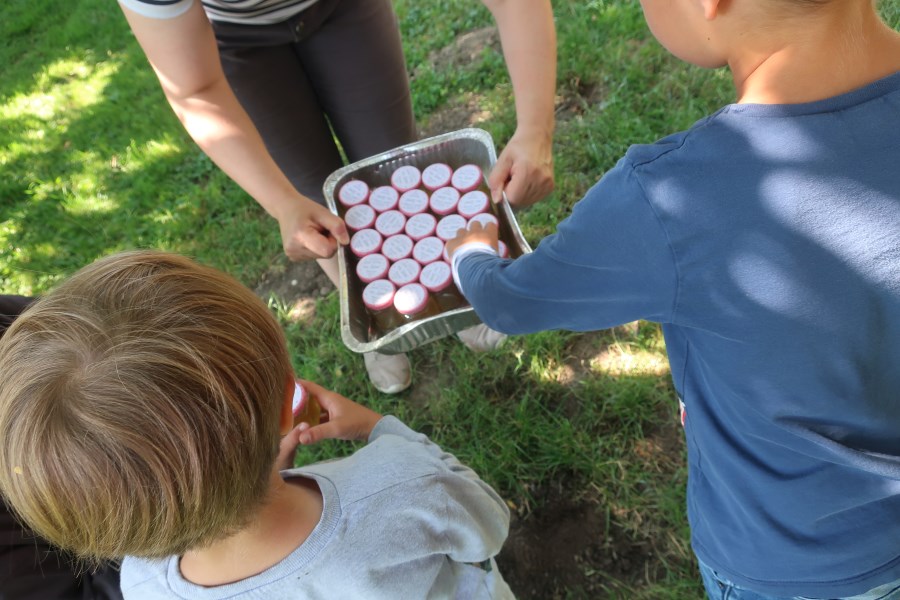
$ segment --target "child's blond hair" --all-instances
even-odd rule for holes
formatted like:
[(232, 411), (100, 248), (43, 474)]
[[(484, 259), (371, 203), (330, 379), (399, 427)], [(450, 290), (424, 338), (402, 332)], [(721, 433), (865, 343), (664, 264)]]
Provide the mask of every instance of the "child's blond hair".
[(84, 268), (24, 313), (0, 342), (0, 487), (20, 517), (39, 534), (87, 559), (133, 556), (158, 557), (181, 554), (234, 532), (249, 521), (265, 497), (277, 453), (280, 410), (292, 372), (283, 332), (264, 304), (247, 289), (227, 275), (180, 256), (150, 251), (117, 254)]

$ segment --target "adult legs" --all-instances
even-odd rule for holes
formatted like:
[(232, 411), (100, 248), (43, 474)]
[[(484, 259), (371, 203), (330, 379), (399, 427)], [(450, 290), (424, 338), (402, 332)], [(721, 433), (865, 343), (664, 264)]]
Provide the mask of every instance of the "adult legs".
[[(322, 104), (295, 49), (297, 44), (318, 35), (322, 25), (341, 2), (337, 0), (321, 0), (316, 5), (287, 22), (269, 26), (242, 26), (214, 22), (223, 69), (236, 95), (256, 126), (273, 158), (295, 187), (303, 194), (324, 204), (322, 186), (328, 175), (343, 164)], [(383, 355), (371, 354), (364, 357), (369, 376), (376, 388), (386, 393), (397, 393), (409, 386), (411, 379), (409, 360), (403, 355)], [(336, 258), (318, 261), (324, 271), (336, 285), (338, 275)]]
[[(417, 137), (406, 66), (404, 61), (399, 28), (390, 0), (341, 0), (315, 34), (296, 45), (301, 61), (318, 98), (348, 158), (354, 161), (415, 141)], [(484, 351), (497, 348), (507, 337), (482, 325), (459, 332), (459, 337), (471, 350)]]

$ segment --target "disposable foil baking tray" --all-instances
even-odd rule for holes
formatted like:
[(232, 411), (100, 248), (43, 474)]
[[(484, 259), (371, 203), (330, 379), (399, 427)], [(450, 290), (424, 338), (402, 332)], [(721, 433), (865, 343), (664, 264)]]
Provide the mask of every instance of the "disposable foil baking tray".
[[(496, 160), (496, 151), (490, 133), (476, 128), (467, 128), (415, 142), (354, 163), (337, 170), (328, 177), (323, 188), (328, 208), (335, 214), (339, 214), (336, 194), (343, 184), (352, 179), (360, 179), (373, 188), (383, 185), (390, 185), (390, 175), (397, 168), (404, 165), (412, 165), (421, 169), (435, 162), (443, 162), (455, 167), (470, 163), (480, 166), (485, 174), (489, 173)], [(348, 348), (359, 353), (374, 351), (389, 354), (402, 353), (480, 323), (479, 319), (471, 307), (458, 308), (429, 318), (410, 322), (379, 337), (374, 336), (370, 317), (361, 299), (362, 287), (352, 267), (357, 262), (347, 246), (341, 246), (337, 253), (340, 275), (339, 289), (342, 339)], [(532, 251), (517, 223), (511, 207), (505, 197), (497, 208), (501, 239), (506, 241), (513, 257)]]

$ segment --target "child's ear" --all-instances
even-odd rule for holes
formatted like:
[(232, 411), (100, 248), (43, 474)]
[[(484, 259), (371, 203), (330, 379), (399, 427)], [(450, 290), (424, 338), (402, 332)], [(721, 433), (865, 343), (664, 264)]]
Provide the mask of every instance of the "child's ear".
[(296, 384), (294, 375), (291, 373), (286, 383), (283, 401), (281, 406), (279, 426), (280, 435), (284, 436), (290, 431), (293, 426), (293, 412), (292, 407)]
[(724, 9), (728, 1), (729, 0), (699, 0), (703, 11), (704, 18), (709, 21), (714, 20), (719, 14), (720, 10)]

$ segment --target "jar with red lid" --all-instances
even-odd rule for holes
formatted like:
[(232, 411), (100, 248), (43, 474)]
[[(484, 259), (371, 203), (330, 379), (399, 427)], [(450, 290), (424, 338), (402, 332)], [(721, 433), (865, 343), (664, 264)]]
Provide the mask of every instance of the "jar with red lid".
[(404, 234), (397, 234), (384, 240), (382, 247), (382, 253), (387, 259), (393, 263), (403, 259), (409, 258), (412, 254), (414, 243), (410, 237)]
[(468, 220), (467, 230), (473, 222), (477, 222), (485, 229), (489, 223), (499, 228), (499, 221), (495, 215), (488, 213), (481, 213), (477, 214)]
[(319, 424), (321, 415), (321, 408), (315, 396), (308, 391), (299, 381), (296, 381), (292, 401), (293, 424), (295, 427), (303, 422), (307, 423), (311, 426), (315, 426)]
[(420, 276), (420, 283), (430, 292), (442, 311), (447, 311), (466, 305), (466, 301), (453, 282), (451, 268), (446, 262), (436, 261), (424, 267)]
[(477, 189), (483, 185), (484, 179), (482, 171), (480, 167), (474, 164), (466, 164), (456, 169), (451, 176), (451, 185), (462, 193), (466, 193)]
[(368, 255), (379, 251), (382, 245), (383, 239), (382, 235), (377, 231), (373, 229), (364, 229), (353, 234), (350, 240), (350, 249), (358, 258), (362, 258)]
[(421, 271), (421, 267), (418, 262), (410, 258), (406, 258), (393, 263), (389, 269), (388, 276), (388, 280), (398, 287), (411, 283), (417, 282)]
[(487, 194), (480, 190), (475, 190), (463, 194), (460, 199), (457, 206), (457, 213), (469, 220), (476, 215), (488, 212), (490, 207), (490, 202)]
[(432, 215), (428, 213), (420, 213), (409, 218), (405, 227), (405, 233), (414, 241), (418, 241), (427, 237), (433, 236), (435, 232), (437, 224), (437, 219)]
[(439, 216), (444, 216), (456, 213), (457, 205), (461, 195), (459, 191), (452, 187), (444, 187), (437, 190), (432, 193), (429, 202), (429, 207), (432, 213)]
[(435, 300), (428, 292), (425, 287), (418, 283), (410, 283), (397, 290), (394, 297), (394, 307), (404, 321), (411, 321), (434, 316), (440, 313), (440, 308)]
[(441, 163), (435, 163), (430, 165), (423, 170), (421, 175), (423, 184), (425, 188), (431, 191), (450, 185), (450, 181), (452, 176), (453, 170), (447, 164)]
[(367, 284), (379, 279), (386, 279), (391, 262), (382, 254), (378, 253), (374, 253), (366, 256), (359, 260), (356, 267), (356, 272), (357, 276), (362, 282)]
[(463, 230), (467, 227), (467, 222), (465, 218), (458, 214), (454, 214), (443, 217), (437, 224), (436, 231), (436, 236), (445, 242), (455, 238), (459, 230)]
[(369, 196), (370, 190), (368, 185), (364, 182), (360, 180), (352, 180), (342, 185), (338, 193), (338, 199), (342, 206), (346, 209), (359, 204), (366, 202)]
[(403, 193), (399, 198), (398, 206), (397, 207), (405, 216), (410, 217), (427, 211), (429, 204), (429, 198), (427, 193), (420, 189), (414, 189)]
[(344, 215), (344, 220), (348, 228), (354, 231), (357, 231), (374, 227), (376, 216), (375, 210), (370, 206), (366, 204), (359, 204), (349, 208)]
[(422, 239), (416, 242), (413, 248), (412, 258), (418, 262), (423, 267), (433, 262), (440, 260), (444, 251), (445, 243), (439, 238), (433, 236)]
[(378, 214), (375, 224), (375, 228), (380, 234), (386, 238), (403, 232), (406, 224), (406, 218), (400, 211), (392, 210)]
[(391, 174), (391, 185), (398, 191), (402, 193), (419, 187), (421, 183), (421, 173), (419, 169), (411, 165), (406, 165), (398, 168)]
[(401, 325), (404, 321), (394, 307), (394, 299), (396, 291), (396, 286), (386, 279), (379, 279), (368, 284), (364, 289), (362, 295), (363, 302), (372, 319), (376, 333), (383, 334)]
[(396, 189), (391, 186), (381, 186), (373, 189), (369, 197), (369, 204), (376, 212), (381, 213), (396, 209), (400, 198), (400, 194)]

